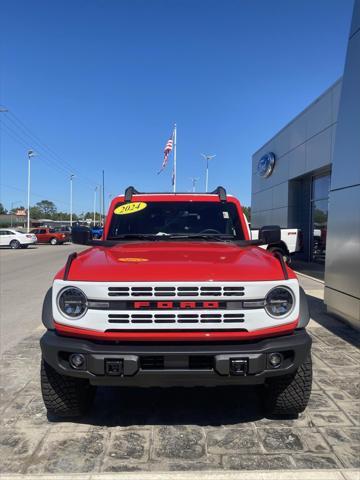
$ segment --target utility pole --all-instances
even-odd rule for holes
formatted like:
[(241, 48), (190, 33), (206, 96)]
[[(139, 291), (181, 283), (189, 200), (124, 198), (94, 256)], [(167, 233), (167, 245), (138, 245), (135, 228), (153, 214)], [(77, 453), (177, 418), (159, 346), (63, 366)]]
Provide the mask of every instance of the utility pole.
[(30, 229), (30, 194), (31, 174), (31, 158), (35, 156), (37, 154), (32, 150), (28, 150), (27, 154), (28, 156), (28, 169), (27, 190), (27, 233), (29, 233)]
[(73, 179), (75, 175), (73, 174), (71, 174), (70, 177), (70, 228), (72, 228), (73, 216)]
[(94, 196), (93, 213), (93, 223), (95, 227), (96, 221), (96, 195), (98, 187), (96, 186), (95, 185)]
[(99, 216), (100, 214), (99, 222), (101, 226), (102, 223), (102, 200), (101, 185), (99, 185)]
[(206, 168), (205, 185), (205, 192), (208, 192), (209, 174), (209, 161), (215, 157), (216, 157), (216, 155), (202, 154), (204, 153), (200, 154), (203, 156), (206, 161)]
[(195, 192), (196, 190), (196, 184), (198, 180), (198, 178), (192, 177), (190, 178), (192, 182), (192, 192)]
[(104, 170), (102, 170), (102, 194), (103, 212), (103, 220), (105, 224), (105, 185), (104, 174)]

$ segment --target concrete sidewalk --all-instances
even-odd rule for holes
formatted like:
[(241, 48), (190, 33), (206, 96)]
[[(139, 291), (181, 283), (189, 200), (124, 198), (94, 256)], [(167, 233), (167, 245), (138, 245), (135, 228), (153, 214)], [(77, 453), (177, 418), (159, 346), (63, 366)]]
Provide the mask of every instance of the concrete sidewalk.
[[(262, 471), (222, 472), (196, 472), (196, 477), (202, 480), (359, 480), (359, 471), (348, 469), (344, 470), (312, 470)], [(9, 475), (1, 476), (1, 480), (100, 480), (168, 480), (171, 475), (171, 480), (194, 480), (194, 472), (157, 472), (159, 473), (137, 472), (121, 473), (84, 474), (52, 475)]]
[(1, 431), (0, 450), (2, 480), (20, 478), (93, 479), (165, 479), (171, 476), (172, 480), (193, 479), (195, 475), (203, 479), (247, 479), (356, 480), (360, 464), (360, 434), (359, 430), (360, 402), (358, 333), (327, 315), (322, 304), (322, 284), (306, 279), (312, 317), (310, 332), (313, 338), (314, 384), (310, 403), (306, 411), (295, 420), (265, 418), (257, 389), (244, 388), (210, 389), (128, 389), (100, 388), (91, 415), (76, 421), (58, 421), (47, 417), (40, 394), (39, 373), (40, 352), (38, 343), (41, 330), (37, 331), (2, 356), (1, 367), (2, 376), (0, 418)]

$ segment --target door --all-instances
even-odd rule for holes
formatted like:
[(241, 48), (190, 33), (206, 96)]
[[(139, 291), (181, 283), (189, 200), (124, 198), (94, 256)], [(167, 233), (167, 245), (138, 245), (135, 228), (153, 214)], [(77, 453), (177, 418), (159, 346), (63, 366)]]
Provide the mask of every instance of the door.
[(10, 244), (11, 240), (16, 238), (16, 236), (13, 232), (5, 230), (1, 231), (0, 232), (0, 245), (2, 246), (6, 246)]
[(47, 243), (49, 241), (50, 237), (48, 233), (47, 234), (47, 229), (41, 229), (41, 227), (38, 231), (39, 233), (37, 235), (38, 241), (42, 243)]
[(8, 237), (7, 231), (3, 230), (1, 231), (0, 232), (0, 246), (8, 245), (8, 243), (9, 243), (7, 239)]
[(313, 177), (312, 186), (312, 200), (311, 198), (312, 210), (312, 260), (315, 262), (325, 264), (327, 228), (328, 206), (328, 201), (330, 186), (330, 174), (326, 174)]

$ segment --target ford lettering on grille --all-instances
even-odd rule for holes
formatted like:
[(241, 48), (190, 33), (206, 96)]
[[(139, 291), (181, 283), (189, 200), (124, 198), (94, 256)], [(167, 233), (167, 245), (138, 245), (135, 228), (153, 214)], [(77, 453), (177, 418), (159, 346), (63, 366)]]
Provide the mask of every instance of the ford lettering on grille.
[(164, 309), (168, 310), (177, 309), (216, 309), (220, 308), (219, 302), (215, 301), (206, 301), (202, 302), (188, 301), (159, 301), (155, 302), (143, 301), (134, 302), (134, 309)]

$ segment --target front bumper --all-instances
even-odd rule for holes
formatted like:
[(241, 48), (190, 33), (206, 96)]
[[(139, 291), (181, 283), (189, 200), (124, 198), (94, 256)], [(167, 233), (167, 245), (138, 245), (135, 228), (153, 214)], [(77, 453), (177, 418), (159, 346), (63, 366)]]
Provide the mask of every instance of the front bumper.
[[(192, 344), (180, 343), (165, 344), (145, 343), (102, 343), (60, 336), (53, 331), (47, 331), (40, 340), (41, 349), (44, 360), (60, 373), (64, 375), (88, 379), (94, 385), (141, 386), (145, 387), (162, 386), (205, 386), (228, 385), (248, 385), (263, 384), (268, 378), (290, 374), (301, 365), (311, 350), (311, 338), (303, 328), (291, 334), (254, 342)], [(85, 367), (81, 370), (73, 369), (69, 362), (69, 357), (73, 352), (85, 355)], [(281, 353), (282, 362), (276, 369), (269, 364), (269, 353)], [(234, 372), (234, 360), (239, 360), (244, 365), (241, 372)], [(111, 365), (115, 365), (115, 375)]]

